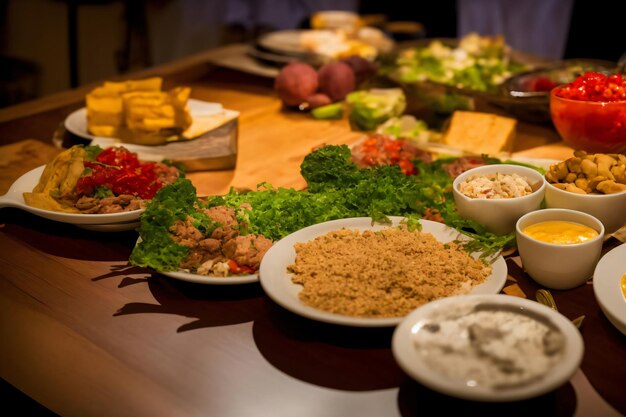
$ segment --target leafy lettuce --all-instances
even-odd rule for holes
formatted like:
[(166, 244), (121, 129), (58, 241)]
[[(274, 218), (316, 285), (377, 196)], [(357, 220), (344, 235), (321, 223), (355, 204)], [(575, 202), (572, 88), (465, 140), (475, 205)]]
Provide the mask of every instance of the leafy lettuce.
[[(180, 264), (189, 255), (189, 250), (184, 246), (177, 244), (171, 237), (169, 229), (177, 220), (184, 220), (191, 214), (197, 216), (195, 207), (197, 203), (196, 190), (188, 179), (180, 178), (173, 183), (160, 189), (141, 216), (141, 224), (139, 230), (140, 238), (130, 256), (130, 263), (139, 266), (150, 267), (158, 271), (169, 271), (178, 269)], [(203, 218), (199, 218), (198, 225), (202, 222)]]

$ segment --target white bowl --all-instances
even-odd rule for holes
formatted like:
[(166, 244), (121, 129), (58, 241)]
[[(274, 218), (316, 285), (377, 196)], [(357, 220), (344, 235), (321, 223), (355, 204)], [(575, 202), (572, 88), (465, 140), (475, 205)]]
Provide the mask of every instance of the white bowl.
[[(546, 287), (554, 289), (568, 289), (576, 287), (582, 284), (591, 277), (601, 254), (605, 229), (602, 223), (594, 217), (586, 213), (567, 209), (545, 209), (529, 213), (521, 217), (516, 224), (516, 234), (517, 246), (524, 269), (535, 281)], [(597, 236), (583, 243), (571, 244), (556, 244), (540, 241), (530, 237), (522, 231), (527, 227), (543, 221), (564, 221), (578, 223), (590, 227), (598, 232)]]
[(579, 194), (563, 190), (556, 188), (553, 184), (547, 183), (545, 191), (545, 200), (547, 208), (565, 208), (585, 212), (597, 218), (603, 223), (607, 235), (609, 235), (626, 225), (626, 192), (622, 192), (613, 194)]
[[(539, 209), (544, 197), (546, 182), (542, 174), (531, 168), (510, 164), (495, 164), (477, 167), (466, 171), (456, 177), (453, 183), (453, 195), (458, 212), (463, 218), (476, 221), (484, 226), (489, 231), (499, 235), (507, 234), (514, 231), (517, 220), (526, 213)], [(470, 198), (459, 191), (459, 186), (470, 177), (476, 175), (487, 175), (496, 173), (507, 174), (516, 174), (525, 178), (533, 188), (533, 193), (521, 197), (494, 199)]]
[(594, 271), (593, 282), (594, 293), (599, 305), (610, 322), (622, 333), (626, 336), (626, 300), (621, 290), (620, 284), (622, 276), (626, 274), (626, 244), (621, 244), (604, 255), (598, 263)]
[[(399, 366), (410, 376), (420, 383), (434, 390), (456, 397), (471, 400), (497, 402), (521, 400), (538, 396), (556, 389), (568, 381), (580, 365), (584, 350), (583, 338), (570, 320), (548, 307), (527, 299), (511, 296), (510, 295), (465, 295), (440, 299), (421, 306), (405, 317), (394, 332), (392, 340), (392, 352)], [(510, 361), (526, 373), (521, 383), (516, 385), (513, 381), (501, 382), (516, 373), (507, 374), (497, 367), (498, 360), (483, 361), (481, 357), (490, 357), (482, 352), (499, 352), (496, 345), (507, 346), (500, 354), (510, 354)], [(537, 326), (545, 332), (547, 326), (563, 336), (563, 343), (555, 356), (545, 356), (543, 340), (555, 340), (551, 337), (543, 338), (541, 333), (532, 338), (532, 326)], [(537, 369), (546, 369), (545, 374), (532, 378), (532, 365)], [(485, 310), (488, 315), (470, 317), (476, 312), (477, 305), (479, 310)], [(520, 349), (531, 340), (535, 350)], [(461, 322), (475, 320), (473, 325), (466, 327)], [(463, 369), (474, 368), (473, 374), (466, 374)], [(486, 375), (485, 368), (495, 372)], [(470, 333), (475, 337), (470, 340)], [(451, 348), (447, 351), (446, 344)]]

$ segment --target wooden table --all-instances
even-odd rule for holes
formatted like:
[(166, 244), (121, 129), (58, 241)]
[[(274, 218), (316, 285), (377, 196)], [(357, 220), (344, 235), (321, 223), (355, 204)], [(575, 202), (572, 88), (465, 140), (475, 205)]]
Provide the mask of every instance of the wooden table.
[[(16, 209), (0, 210), (0, 376), (52, 411), (64, 415), (97, 416), (125, 415), (140, 416), (392, 416), (427, 415), (434, 408), (445, 416), (462, 408), (471, 415), (611, 415), (626, 413), (626, 340), (601, 313), (590, 285), (554, 293), (560, 311), (569, 318), (586, 315), (582, 329), (586, 350), (581, 369), (568, 384), (539, 398), (512, 404), (485, 404), (457, 400), (432, 392), (409, 379), (395, 363), (389, 346), (393, 329), (358, 329), (325, 324), (298, 317), (271, 302), (258, 283), (239, 286), (205, 286), (174, 280), (128, 264), (127, 259), (137, 238), (136, 232), (100, 233), (49, 221)], [(272, 80), (212, 66), (208, 63), (215, 50), (133, 76), (164, 75), (167, 86), (183, 84), (191, 86), (193, 98), (219, 102), (241, 112), (237, 169), (189, 174), (200, 194), (225, 193), (231, 186), (252, 188), (263, 180), (277, 186), (304, 187), (298, 169), (304, 156), (317, 145), (351, 143), (361, 135), (350, 131), (346, 121), (314, 121), (305, 115), (284, 111), (272, 90)], [(71, 111), (81, 107), (88, 87), (0, 111), (0, 193), (20, 174), (49, 160), (58, 150), (50, 145), (51, 134)], [(571, 153), (549, 128), (520, 124), (515, 155), (566, 159)], [(515, 257), (508, 259), (509, 274), (529, 298), (539, 288), (521, 269)], [(618, 242), (608, 241), (607, 250)]]

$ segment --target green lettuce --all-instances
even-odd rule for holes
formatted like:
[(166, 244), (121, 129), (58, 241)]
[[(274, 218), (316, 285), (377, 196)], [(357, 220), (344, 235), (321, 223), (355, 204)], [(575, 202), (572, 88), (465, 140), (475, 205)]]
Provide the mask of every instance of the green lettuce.
[(349, 108), (349, 119), (352, 126), (359, 130), (373, 131), (376, 127), (393, 117), (401, 116), (406, 108), (406, 98), (401, 88), (390, 88), (388, 89), (376, 89), (356, 91), (351, 93), (346, 96), (346, 102)]
[(175, 182), (160, 189), (141, 216), (141, 224), (139, 230), (140, 238), (130, 256), (130, 263), (137, 266), (150, 267), (158, 271), (170, 271), (178, 269), (180, 264), (189, 255), (189, 250), (185, 246), (177, 244), (171, 237), (169, 229), (176, 221), (186, 219), (189, 214), (200, 218), (196, 219), (198, 225), (207, 220), (197, 213), (195, 207), (198, 201), (195, 188), (189, 180), (180, 177)]

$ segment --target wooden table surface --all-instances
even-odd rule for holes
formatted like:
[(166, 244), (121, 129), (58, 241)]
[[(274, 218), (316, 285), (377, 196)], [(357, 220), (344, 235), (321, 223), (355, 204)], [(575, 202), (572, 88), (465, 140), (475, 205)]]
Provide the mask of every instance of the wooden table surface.
[[(560, 311), (571, 319), (583, 314), (587, 317), (581, 329), (586, 349), (581, 368), (565, 386), (538, 398), (514, 403), (488, 404), (456, 400), (431, 391), (411, 380), (395, 363), (389, 346), (393, 329), (358, 329), (319, 323), (296, 316), (273, 303), (257, 283), (238, 286), (207, 286), (173, 280), (145, 269), (129, 266), (127, 259), (138, 236), (135, 231), (112, 233), (92, 232), (8, 208), (0, 210), (0, 377), (59, 415), (115, 416), (391, 416), (430, 415), (433, 408), (446, 415), (462, 408), (471, 415), (618, 415), (626, 413), (626, 339), (605, 319), (594, 298), (592, 284), (554, 293)], [(346, 121), (314, 121), (306, 115), (284, 111), (272, 90), (272, 80), (210, 65), (212, 51), (132, 76), (163, 75), (167, 86), (190, 85), (193, 98), (222, 103), (225, 107), (241, 111), (237, 164), (234, 170), (189, 173), (200, 195), (225, 193), (231, 186), (253, 188), (263, 180), (277, 186), (301, 188), (305, 184), (299, 173), (300, 162), (311, 149), (322, 144), (350, 144), (361, 136), (350, 130)], [(52, 134), (69, 113), (83, 106), (87, 87), (0, 111), (0, 194), (21, 174), (51, 159), (58, 150), (51, 145)], [(514, 155), (549, 158), (567, 158), (572, 153), (550, 128), (520, 124)], [(521, 270), (517, 257), (507, 259), (509, 274), (530, 299), (539, 287)], [(614, 238), (606, 243), (605, 251), (619, 244)]]

